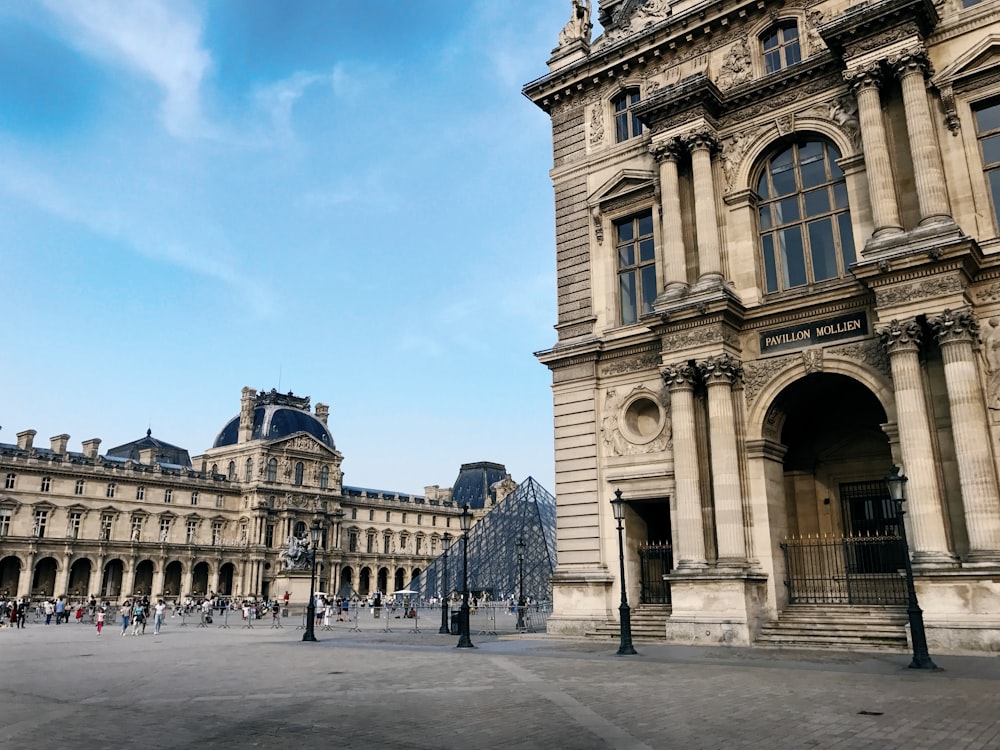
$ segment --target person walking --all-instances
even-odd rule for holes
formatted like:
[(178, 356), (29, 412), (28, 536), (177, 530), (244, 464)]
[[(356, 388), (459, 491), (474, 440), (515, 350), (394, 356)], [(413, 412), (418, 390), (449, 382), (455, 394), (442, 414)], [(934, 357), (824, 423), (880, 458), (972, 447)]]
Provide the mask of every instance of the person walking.
[(97, 634), (100, 636), (102, 631), (105, 619), (105, 609), (102, 605), (102, 607), (98, 608), (95, 614)]
[(127, 633), (131, 617), (132, 609), (132, 604), (127, 598), (121, 606), (120, 611), (122, 629), (120, 634), (124, 637)]
[(29, 606), (28, 599), (24, 599), (19, 603), (18, 610), (17, 628), (22, 629), (25, 627), (27, 610)]
[(52, 617), (55, 611), (55, 608), (51, 600), (47, 600), (44, 602), (45, 624), (47, 625), (51, 624)]
[(133, 606), (132, 613), (132, 635), (135, 636), (140, 635), (140, 628), (144, 621), (144, 610), (141, 601), (136, 601)]
[(166, 606), (163, 600), (161, 598), (155, 606), (154, 631), (154, 635), (159, 635), (162, 624)]

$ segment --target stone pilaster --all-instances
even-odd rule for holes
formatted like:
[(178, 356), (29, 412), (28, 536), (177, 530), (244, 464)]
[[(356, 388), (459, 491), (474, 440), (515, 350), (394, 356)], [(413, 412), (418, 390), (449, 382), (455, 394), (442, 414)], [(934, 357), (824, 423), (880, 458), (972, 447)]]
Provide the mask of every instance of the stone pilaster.
[(676, 570), (703, 570), (706, 566), (704, 527), (701, 503), (701, 485), (697, 446), (692, 436), (696, 433), (693, 390), (697, 376), (695, 368), (687, 364), (668, 366), (661, 374), (669, 390), (673, 433), (676, 437), (673, 442), (675, 489), (677, 508), (677, 541)]
[(695, 202), (695, 217), (698, 247), (699, 267), (699, 285), (713, 284), (722, 280), (721, 257), (721, 248), (716, 211), (716, 195), (712, 170), (712, 153), (718, 149), (718, 140), (709, 132), (697, 132), (684, 137), (684, 142), (691, 154)]
[(978, 323), (970, 310), (946, 311), (928, 320), (942, 350), (955, 449), (959, 472), (964, 513), (970, 549), (966, 564), (1000, 564), (1000, 498), (988, 424), (986, 406), (973, 345), (978, 338)]
[(660, 260), (664, 281), (663, 296), (674, 297), (688, 288), (687, 279), (684, 237), (681, 225), (681, 208), (678, 173), (678, 160), (680, 145), (676, 138), (671, 140), (653, 145), (650, 150), (659, 166), (660, 189), (661, 239), (662, 256)]
[(874, 238), (902, 232), (897, 200), (880, 100), (881, 71), (876, 65), (844, 71), (844, 77), (855, 94), (858, 104), (860, 125), (867, 175), (869, 183), (873, 218), (875, 226)]
[(740, 361), (727, 354), (720, 354), (697, 364), (708, 391), (708, 416), (717, 545), (718, 549), (718, 566), (725, 568), (746, 568), (747, 560), (743, 502), (736, 437), (737, 431), (732, 394), (732, 385), (743, 377)]
[(889, 63), (900, 81), (901, 85), (917, 195), (920, 209), (921, 225), (952, 222), (943, 165), (933, 125), (926, 89), (926, 78), (930, 71), (930, 64), (925, 49), (916, 49), (902, 52), (889, 58)]
[(907, 484), (908, 508), (912, 531), (913, 562), (918, 565), (953, 565), (956, 559), (949, 552), (944, 523), (943, 507), (933, 446), (930, 417), (927, 409), (922, 371), (919, 359), (922, 331), (918, 323), (913, 319), (900, 322), (893, 320), (880, 331), (881, 342), (889, 356), (894, 386), (900, 448), (904, 470), (909, 480)]

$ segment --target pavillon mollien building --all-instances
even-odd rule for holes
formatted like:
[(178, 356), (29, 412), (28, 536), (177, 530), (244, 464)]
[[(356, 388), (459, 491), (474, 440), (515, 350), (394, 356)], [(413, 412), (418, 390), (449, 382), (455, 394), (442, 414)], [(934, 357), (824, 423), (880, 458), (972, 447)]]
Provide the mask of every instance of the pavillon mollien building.
[(619, 597), (617, 533), (609, 501), (619, 487), (624, 498), (628, 598), (671, 642), (743, 644), (771, 640), (836, 642), (882, 631), (889, 643), (905, 637), (904, 542), (885, 479), (896, 464), (907, 478), (904, 518), (916, 586), (933, 650), (1000, 651), (1000, 444), (1000, 4), (994, 0), (818, 0), (602, 0), (597, 13), (604, 32), (594, 38), (589, 0), (575, 0), (545, 76), (526, 85), (523, 92), (552, 118), (558, 288), (557, 342), (537, 356), (553, 372), (558, 554), (550, 631), (584, 632), (613, 620)]

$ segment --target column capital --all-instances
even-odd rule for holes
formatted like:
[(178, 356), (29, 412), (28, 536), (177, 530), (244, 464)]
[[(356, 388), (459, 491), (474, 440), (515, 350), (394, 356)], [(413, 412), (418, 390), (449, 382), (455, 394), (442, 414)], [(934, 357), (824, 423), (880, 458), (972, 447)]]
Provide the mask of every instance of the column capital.
[(743, 378), (742, 362), (729, 354), (725, 353), (720, 355), (714, 356), (696, 364), (706, 385), (723, 384), (732, 385)]
[(940, 314), (928, 318), (928, 322), (939, 344), (944, 345), (953, 343), (968, 342), (973, 343), (979, 340), (979, 327), (978, 322), (970, 309), (967, 308), (955, 311), (947, 309)]
[(697, 380), (697, 370), (688, 363), (680, 363), (682, 364), (670, 365), (661, 371), (661, 376), (669, 390), (693, 390)]
[(921, 328), (914, 318), (902, 321), (892, 320), (878, 331), (881, 341), (881, 345), (890, 356), (900, 351), (919, 351), (923, 333)]
[(703, 129), (682, 135), (680, 139), (688, 150), (692, 152), (703, 149), (713, 153), (719, 149), (719, 140), (713, 131)]
[(675, 137), (656, 143), (650, 144), (649, 151), (657, 163), (670, 160), (675, 161), (679, 158), (681, 147), (679, 139)]
[(926, 49), (921, 45), (899, 51), (889, 56), (886, 61), (888, 66), (894, 73), (900, 79), (909, 74), (918, 73), (926, 78), (933, 74), (933, 68)]
[(878, 63), (874, 63), (843, 71), (843, 78), (856, 96), (861, 90), (870, 88), (879, 89), (883, 79), (883, 74), (882, 69)]

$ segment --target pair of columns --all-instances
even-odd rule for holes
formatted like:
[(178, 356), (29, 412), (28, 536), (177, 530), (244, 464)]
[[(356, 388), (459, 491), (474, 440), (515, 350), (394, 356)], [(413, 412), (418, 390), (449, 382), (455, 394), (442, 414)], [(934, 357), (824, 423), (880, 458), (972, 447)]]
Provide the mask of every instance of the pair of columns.
[(664, 289), (668, 295), (679, 293), (687, 289), (686, 259), (683, 233), (681, 229), (681, 207), (679, 187), (678, 162), (682, 148), (690, 151), (695, 201), (695, 219), (698, 247), (699, 273), (699, 286), (721, 282), (723, 277), (721, 262), (721, 244), (716, 211), (714, 178), (712, 168), (712, 156), (719, 148), (718, 140), (709, 131), (700, 131), (653, 144), (650, 150), (659, 167), (663, 252), (661, 264), (664, 269)]
[(952, 222), (948, 200), (943, 164), (937, 141), (926, 89), (926, 79), (930, 72), (930, 65), (926, 50), (919, 46), (890, 56), (885, 60), (850, 69), (843, 74), (857, 99), (860, 128), (869, 185), (876, 238), (902, 233), (896, 190), (882, 110), (880, 88), (887, 71), (900, 80), (920, 215), (920, 225)]
[(697, 445), (694, 390), (703, 383), (707, 391), (709, 445), (712, 493), (714, 500), (717, 549), (717, 567), (743, 569), (747, 564), (747, 556), (742, 489), (740, 478), (736, 415), (733, 402), (733, 386), (743, 378), (741, 362), (728, 354), (722, 354), (694, 364), (686, 363), (666, 367), (661, 374), (669, 390), (673, 434), (681, 437), (673, 441), (675, 485), (677, 508), (677, 570), (701, 570), (707, 567), (704, 521), (702, 510), (702, 479)]
[[(945, 311), (928, 319), (929, 326), (941, 349), (961, 491), (962, 504), (969, 544), (965, 565), (1000, 563), (1000, 499), (986, 406), (974, 346), (978, 338), (978, 323), (970, 310)], [(913, 319), (891, 322), (880, 331), (882, 343), (888, 353), (894, 383), (901, 456), (909, 481), (907, 486), (914, 562), (927, 565), (954, 564), (955, 559), (949, 548), (944, 521), (945, 513), (934, 448), (932, 417), (927, 408), (924, 373), (919, 360), (924, 329)]]

